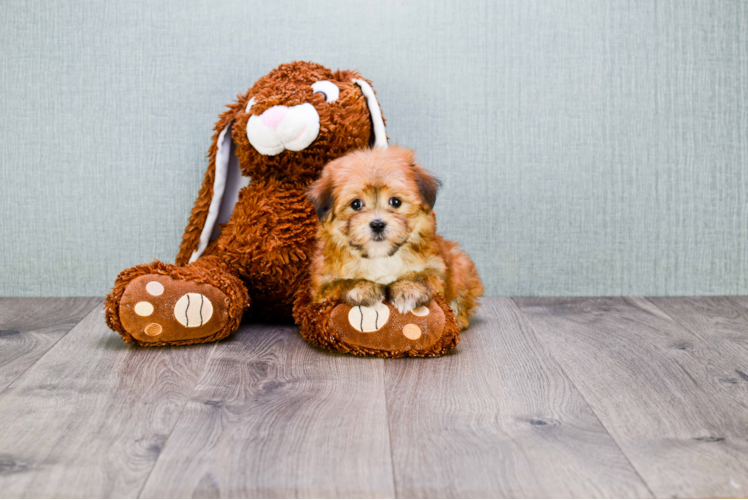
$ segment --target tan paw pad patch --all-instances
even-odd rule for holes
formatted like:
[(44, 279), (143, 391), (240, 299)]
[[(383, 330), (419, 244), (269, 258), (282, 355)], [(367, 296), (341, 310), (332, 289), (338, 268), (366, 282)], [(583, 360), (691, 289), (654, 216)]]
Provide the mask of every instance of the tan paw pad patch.
[(151, 336), (156, 336), (162, 333), (162, 326), (156, 323), (149, 323), (144, 329), (145, 334)]
[(145, 286), (146, 290), (150, 295), (155, 296), (161, 296), (164, 292), (164, 286), (157, 281), (151, 281)]
[(352, 307), (349, 312), (348, 317), (349, 324), (357, 331), (367, 333), (376, 331), (382, 328), (388, 321), (390, 312), (389, 308), (382, 302), (374, 306), (360, 306)]
[(137, 315), (144, 317), (150, 316), (154, 311), (154, 306), (150, 303), (145, 301), (141, 301), (134, 306), (134, 310)]
[(403, 335), (407, 338), (411, 340), (416, 340), (420, 338), (422, 334), (421, 328), (417, 325), (413, 324), (406, 324), (403, 328)]
[(425, 306), (421, 306), (416, 308), (415, 308), (410, 312), (414, 315), (421, 317), (427, 316), (429, 313), (429, 308)]

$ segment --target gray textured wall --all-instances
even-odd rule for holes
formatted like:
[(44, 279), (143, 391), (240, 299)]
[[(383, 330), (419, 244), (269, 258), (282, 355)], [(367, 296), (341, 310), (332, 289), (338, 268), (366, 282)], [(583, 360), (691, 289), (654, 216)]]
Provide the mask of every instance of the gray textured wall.
[(223, 106), (277, 64), (297, 59), (314, 60), (335, 68), (357, 68), (376, 84), (392, 140), (415, 149), (423, 163), (444, 178), (445, 188), (436, 208), (442, 233), (461, 242), (477, 263), (490, 294), (748, 294), (748, 4), (743, 1), (532, 1), (350, 2), (209, 1), (27, 2), (4, 0), (0, 5), (0, 141), (0, 221), (2, 225), (0, 295), (104, 294), (121, 268), (155, 258), (172, 261), (204, 171), (211, 128)]

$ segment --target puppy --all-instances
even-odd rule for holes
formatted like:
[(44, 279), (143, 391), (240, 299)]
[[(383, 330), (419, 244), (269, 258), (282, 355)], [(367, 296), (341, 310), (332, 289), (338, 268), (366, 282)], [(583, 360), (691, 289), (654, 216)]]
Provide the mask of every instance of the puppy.
[(387, 149), (379, 148), (355, 152), (328, 163), (322, 171), (320, 179), (311, 185), (308, 193), (320, 220), (316, 247), (311, 266), (312, 297), (314, 301), (343, 300), (352, 305), (373, 305), (388, 299), (402, 314), (429, 303), (434, 295), (439, 294), (448, 302), (461, 329), (465, 329), (483, 291), (483, 286), (472, 261), (457, 245), (436, 234), (436, 220), (433, 210), (440, 182), (434, 175), (417, 164), (412, 151), (394, 146)]

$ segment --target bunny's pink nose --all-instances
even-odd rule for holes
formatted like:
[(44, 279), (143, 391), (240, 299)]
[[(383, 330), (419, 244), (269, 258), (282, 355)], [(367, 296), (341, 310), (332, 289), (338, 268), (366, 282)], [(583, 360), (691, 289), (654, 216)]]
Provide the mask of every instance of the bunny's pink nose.
[(289, 109), (285, 106), (273, 106), (265, 111), (261, 116), (262, 122), (267, 126), (274, 129), (281, 123), (286, 114)]

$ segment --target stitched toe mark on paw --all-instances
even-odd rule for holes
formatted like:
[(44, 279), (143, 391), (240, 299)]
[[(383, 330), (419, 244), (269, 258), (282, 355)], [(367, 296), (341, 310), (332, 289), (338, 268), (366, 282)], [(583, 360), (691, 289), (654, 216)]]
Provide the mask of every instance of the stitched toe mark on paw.
[(196, 293), (187, 293), (178, 300), (174, 308), (174, 315), (179, 323), (188, 328), (194, 328), (199, 327), (207, 323), (213, 315), (213, 306), (210, 300), (202, 294)]
[(406, 324), (403, 328), (403, 335), (407, 338), (411, 340), (416, 340), (420, 338), (422, 334), (420, 327), (414, 324)]
[(382, 328), (388, 322), (390, 310), (383, 302), (378, 304), (370, 307), (364, 306), (356, 306), (351, 308), (348, 315), (348, 319), (351, 326), (355, 329), (361, 332), (367, 333), (376, 331)]

